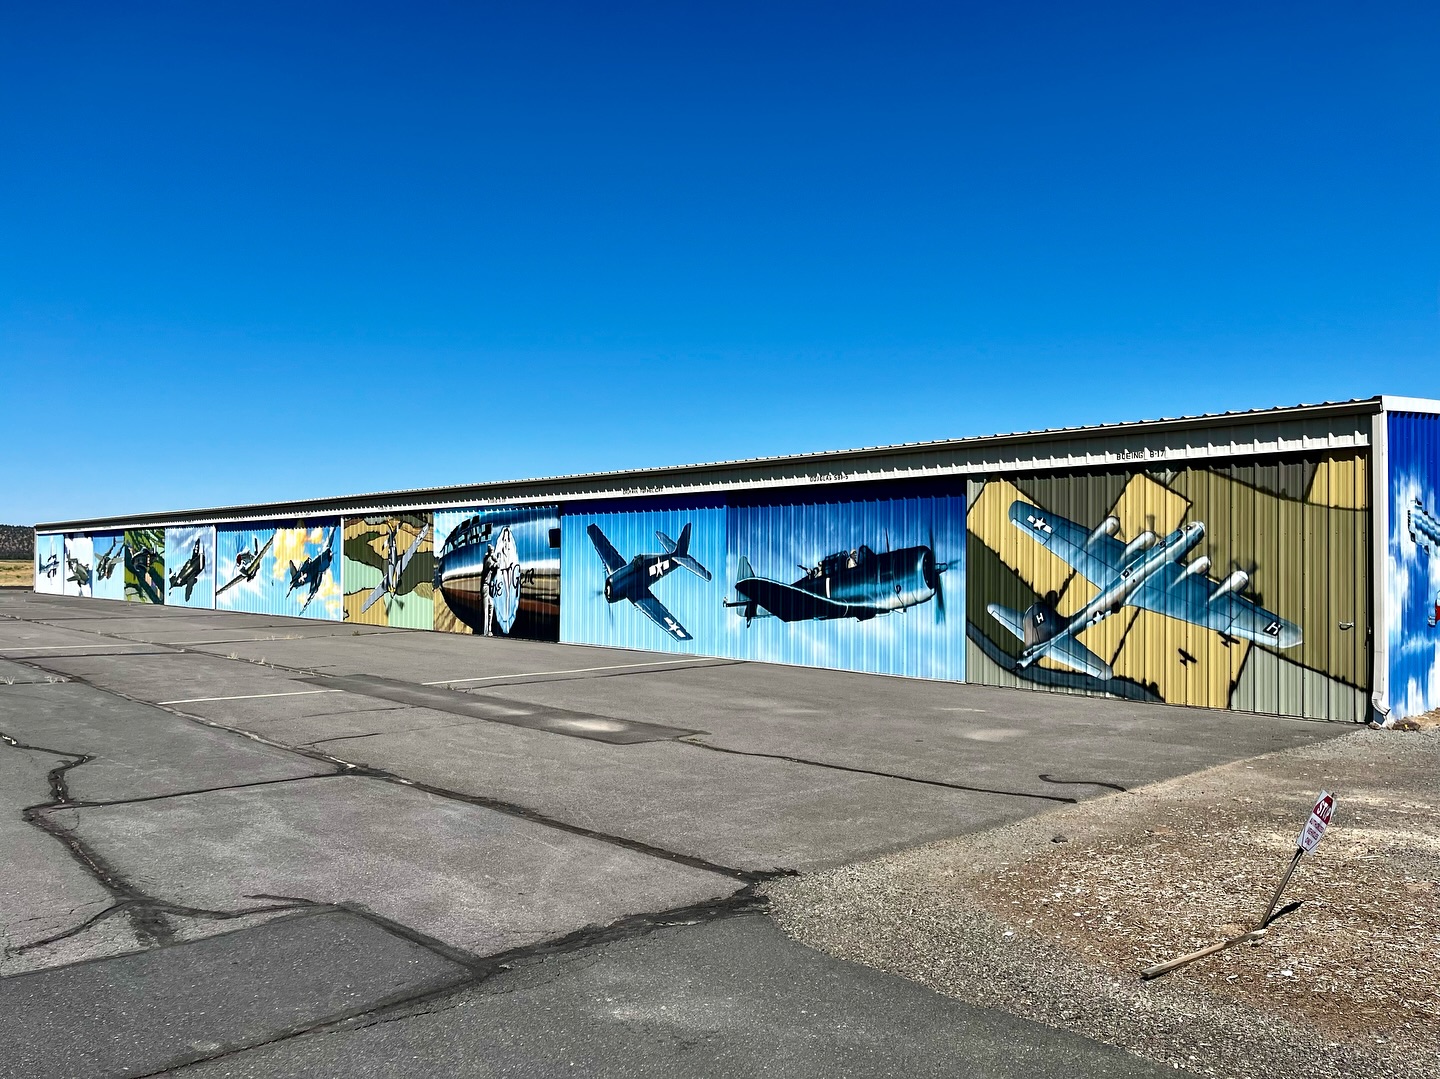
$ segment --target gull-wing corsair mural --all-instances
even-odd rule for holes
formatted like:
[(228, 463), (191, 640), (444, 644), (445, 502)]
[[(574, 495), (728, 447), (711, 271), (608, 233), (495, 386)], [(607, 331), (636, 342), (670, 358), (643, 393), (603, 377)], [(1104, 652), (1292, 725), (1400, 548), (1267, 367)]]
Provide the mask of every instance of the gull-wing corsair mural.
[[(1440, 521), (1426, 510), (1420, 498), (1416, 497), (1406, 512), (1406, 522), (1411, 541), (1431, 559), (1440, 555)], [(1433, 596), (1427, 620), (1429, 627), (1435, 627), (1440, 619), (1440, 595)]]
[(947, 563), (937, 562), (932, 544), (885, 551), (878, 554), (866, 545), (825, 556), (813, 567), (800, 566), (806, 575), (790, 584), (756, 575), (746, 555), (740, 557), (735, 589), (741, 599), (724, 601), (726, 607), (739, 609), (748, 627), (754, 618), (772, 615), (785, 622), (847, 618), (861, 621), (935, 600), (937, 620), (944, 620), (944, 599), (939, 576), (949, 568)]
[(257, 536), (253, 541), (251, 548), (241, 550), (235, 557), (234, 563), (236, 575), (230, 580), (215, 591), (217, 596), (237, 584), (253, 581), (259, 574), (263, 557), (276, 541), (273, 532), (262, 547)]
[(308, 592), (301, 604), (300, 609), (302, 613), (319, 592), (333, 559), (335, 541), (337, 528), (332, 527), (323, 550), (318, 555), (308, 556), (297, 566), (293, 560), (288, 562), (289, 578), (289, 585), (286, 593), (287, 597), (299, 589), (306, 588)]
[(42, 575), (48, 578), (55, 578), (60, 568), (60, 555), (57, 553), (53, 553), (41, 561), (37, 567), (37, 576)]
[(651, 586), (676, 569), (682, 567), (706, 581), (711, 581), (711, 572), (688, 553), (691, 534), (691, 523), (686, 523), (677, 542), (658, 530), (654, 533), (665, 554), (637, 554), (627, 562), (616, 550), (596, 524), (587, 525), (586, 532), (607, 570), (603, 591), (607, 603), (613, 604), (626, 599), (677, 640), (692, 640), (692, 636), (652, 593)]
[(1025, 645), (1016, 669), (1027, 667), (1044, 657), (1101, 680), (1113, 677), (1110, 665), (1075, 639), (1079, 633), (1130, 605), (1280, 650), (1302, 644), (1301, 628), (1241, 595), (1251, 579), (1245, 570), (1236, 569), (1219, 583), (1208, 578), (1211, 562), (1205, 554), (1186, 564), (1183, 560), (1203, 539), (1206, 525), (1196, 520), (1161, 538), (1148, 529), (1126, 544), (1115, 537), (1121, 522), (1111, 515), (1092, 530), (1018, 499), (1009, 505), (1009, 520), (1098, 589), (1097, 595), (1071, 616), (1060, 616), (1053, 592), (1021, 613), (992, 602), (986, 606), (990, 615)]
[(189, 557), (176, 571), (169, 574), (169, 585), (171, 589), (184, 588), (186, 602), (190, 600), (195, 587), (206, 566), (206, 560), (202, 542), (196, 539)]
[(403, 553), (399, 549), (399, 525), (392, 520), (388, 525), (384, 546), (384, 562), (381, 568), (382, 578), (365, 600), (360, 610), (362, 614), (381, 598), (394, 596), (398, 589), (402, 575), (429, 534), (431, 527), (428, 523), (423, 525)]

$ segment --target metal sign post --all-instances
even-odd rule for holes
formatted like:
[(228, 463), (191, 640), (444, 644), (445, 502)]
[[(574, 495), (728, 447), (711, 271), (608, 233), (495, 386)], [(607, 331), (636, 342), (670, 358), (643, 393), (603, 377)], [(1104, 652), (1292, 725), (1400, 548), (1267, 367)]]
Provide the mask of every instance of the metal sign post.
[(1287, 869), (1269, 901), (1262, 916), (1253, 928), (1247, 932), (1168, 961), (1145, 968), (1140, 975), (1143, 980), (1149, 980), (1197, 960), (1224, 950), (1236, 944), (1261, 939), (1275, 915), (1276, 907), (1304, 855), (1314, 850), (1328, 827), (1333, 815), (1334, 797), (1329, 791), (1322, 791), (1314, 804), (1309, 818), (1296, 839), (1296, 849)]

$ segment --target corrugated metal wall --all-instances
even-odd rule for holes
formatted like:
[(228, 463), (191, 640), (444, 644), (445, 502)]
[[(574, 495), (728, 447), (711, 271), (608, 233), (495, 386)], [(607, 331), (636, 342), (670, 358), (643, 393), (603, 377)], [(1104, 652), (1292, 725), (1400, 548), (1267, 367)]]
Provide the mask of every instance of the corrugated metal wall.
[(92, 533), (90, 537), (91, 548), (94, 559), (92, 570), (92, 593), (95, 598), (121, 600), (125, 599), (124, 584), (124, 536), (121, 531)]
[(218, 526), (216, 530), (216, 609), (341, 621), (343, 617), (340, 518), (319, 518), (311, 520), (262, 525)]
[(215, 573), (215, 530), (212, 525), (170, 527), (165, 530), (165, 564), (167, 568), (165, 598), (166, 605), (208, 609), (214, 607)]
[(124, 532), (124, 593), (126, 601), (163, 605), (165, 588), (165, 540), (164, 529), (135, 529)]
[(35, 591), (42, 594), (63, 595), (65, 573), (63, 536), (55, 534), (47, 534), (35, 536)]
[(1392, 715), (1401, 718), (1419, 715), (1440, 707), (1440, 565), (1440, 416), (1396, 411), (1387, 418), (1389, 535), (1386, 539), (1387, 598), (1386, 621), (1389, 696)]
[(434, 628), (441, 631), (559, 641), (561, 573), (559, 506), (552, 505), (473, 507), (435, 512)]
[(420, 629), (435, 629), (433, 590), (434, 562), (434, 514), (428, 513), (346, 518), (344, 524), (344, 620), (363, 624)]
[(607, 505), (567, 507), (563, 517), (561, 637), (563, 641), (881, 673), (958, 680), (964, 678), (964, 498), (959, 492), (783, 502), (733, 499), (690, 502), (635, 500)]
[[(1104, 693), (1169, 703), (1355, 721), (1365, 719), (1369, 686), (1369, 485), (1365, 456), (1345, 454), (1289, 462), (971, 482), (969, 516), (970, 681), (1090, 694)], [(1117, 602), (1115, 611), (1069, 634), (1062, 628), (1096, 610), (1097, 596)], [(1062, 627), (1052, 643), (1040, 627)], [(1028, 638), (1017, 637), (1015, 622), (1024, 622)], [(1139, 586), (1126, 574), (1141, 574), (1149, 583)], [(1053, 538), (1075, 535), (1073, 546)]]

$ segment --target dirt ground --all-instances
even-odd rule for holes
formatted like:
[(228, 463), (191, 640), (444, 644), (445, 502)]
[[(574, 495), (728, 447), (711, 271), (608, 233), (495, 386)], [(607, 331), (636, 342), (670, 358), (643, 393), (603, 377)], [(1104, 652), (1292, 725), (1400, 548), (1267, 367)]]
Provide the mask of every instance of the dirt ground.
[(33, 587), (34, 581), (34, 567), (32, 562), (28, 560), (19, 561), (0, 561), (0, 587), (13, 586)]
[[(776, 920), (794, 936), (824, 950), (913, 978), (951, 995), (996, 1005), (1201, 1074), (1267, 1077), (1354, 1074), (1440, 1077), (1440, 805), (1435, 797), (1440, 766), (1440, 730), (1363, 731), (1323, 745), (1271, 755), (1076, 806), (1016, 825), (808, 878), (769, 885)], [(1315, 853), (1304, 858), (1283, 901), (1302, 905), (1275, 922), (1259, 944), (1243, 944), (1148, 983), (1138, 979), (1140, 969), (1253, 927), (1295, 848), (1295, 838), (1320, 788), (1336, 793), (1335, 821)]]

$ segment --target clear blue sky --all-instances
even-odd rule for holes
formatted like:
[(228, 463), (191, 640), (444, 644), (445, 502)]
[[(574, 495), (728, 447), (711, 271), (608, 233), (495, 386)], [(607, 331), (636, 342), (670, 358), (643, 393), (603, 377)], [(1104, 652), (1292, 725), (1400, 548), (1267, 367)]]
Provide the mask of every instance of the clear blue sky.
[(499, 5), (9, 4), (0, 19), (0, 413), (6, 457), (0, 520), (17, 522), (833, 448), (1394, 392), (1440, 397), (1440, 122), (1440, 4), (559, 4)]

